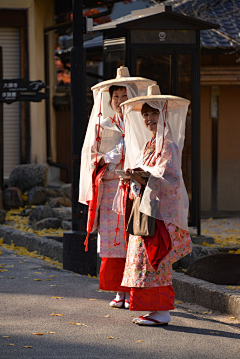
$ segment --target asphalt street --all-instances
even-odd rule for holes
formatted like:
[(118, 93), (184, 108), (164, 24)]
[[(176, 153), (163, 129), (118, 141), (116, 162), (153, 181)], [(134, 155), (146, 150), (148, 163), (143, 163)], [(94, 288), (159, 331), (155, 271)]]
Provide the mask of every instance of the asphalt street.
[(98, 291), (98, 279), (82, 276), (60, 269), (56, 268), (40, 259), (19, 255), (13, 251), (0, 248), (0, 302), (0, 359), (58, 359), (65, 358), (73, 359), (84, 358), (88, 359), (109, 358), (119, 359), (124, 358), (166, 358), (171, 359), (212, 358), (235, 359), (240, 357), (240, 322), (215, 313), (209, 315), (203, 314), (194, 305), (182, 304), (176, 304), (176, 309), (171, 313), (173, 321), (166, 327), (143, 327), (132, 323), (133, 317), (145, 314), (122, 309), (114, 309), (109, 307), (109, 302), (114, 297), (113, 293)]

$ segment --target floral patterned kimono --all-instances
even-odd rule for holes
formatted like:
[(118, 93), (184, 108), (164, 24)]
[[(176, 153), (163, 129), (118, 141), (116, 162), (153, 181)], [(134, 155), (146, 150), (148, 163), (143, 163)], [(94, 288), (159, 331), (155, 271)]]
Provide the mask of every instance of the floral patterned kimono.
[[(155, 220), (160, 224), (165, 227), (168, 233), (168, 248), (155, 271), (150, 262), (144, 238), (129, 234), (127, 256), (122, 285), (131, 288), (130, 310), (157, 311), (174, 309), (174, 291), (172, 287), (172, 264), (192, 251), (192, 242), (188, 231), (182, 229), (167, 221)], [(165, 176), (169, 181), (170, 177), (176, 184), (165, 189), (169, 202), (174, 202), (178, 197), (180, 192), (174, 162), (173, 153), (171, 149), (174, 143), (166, 139), (164, 146), (164, 154), (165, 160), (164, 164)], [(155, 153), (155, 142), (149, 141), (142, 152), (143, 165), (149, 167), (149, 172), (151, 172), (151, 167), (155, 166), (157, 161), (162, 161), (156, 158)], [(160, 178), (156, 179), (161, 182), (164, 181)], [(156, 195), (153, 188), (152, 195)]]
[[(89, 231), (90, 233), (98, 228), (98, 251), (99, 255), (102, 259), (99, 277), (99, 288), (103, 290), (120, 291), (130, 292), (130, 288), (122, 288), (121, 283), (125, 264), (126, 252), (126, 248), (124, 239), (123, 218), (114, 212), (112, 210), (112, 204), (117, 191), (119, 180), (119, 176), (115, 172), (116, 169), (121, 169), (121, 164), (115, 165), (111, 163), (105, 165), (101, 168), (99, 163), (103, 155), (102, 153), (97, 152), (96, 142), (92, 148), (92, 159), (93, 183), (98, 182), (97, 186), (98, 188), (97, 192), (93, 195), (92, 205), (89, 205), (88, 218), (88, 223), (91, 216), (92, 216), (92, 225)], [(101, 124), (100, 137), (105, 126), (110, 127), (116, 127), (122, 131), (118, 116), (114, 116), (114, 118), (108, 118), (103, 120)], [(96, 206), (93, 214), (92, 208), (95, 204)]]

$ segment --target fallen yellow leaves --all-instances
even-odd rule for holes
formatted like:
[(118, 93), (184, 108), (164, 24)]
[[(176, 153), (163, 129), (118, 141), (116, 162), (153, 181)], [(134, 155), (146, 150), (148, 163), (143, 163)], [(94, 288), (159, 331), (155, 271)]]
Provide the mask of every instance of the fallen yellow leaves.
[(212, 314), (212, 311), (210, 310), (206, 311), (203, 311), (200, 313), (205, 314)]
[(23, 346), (23, 348), (34, 348), (31, 346), (25, 346), (27, 345)]
[(34, 281), (43, 281), (40, 279), (34, 279)]
[(52, 332), (48, 331), (47, 334), (54, 334), (58, 332)]
[[(59, 269), (62, 269), (63, 265), (58, 261), (48, 257), (41, 255), (38, 254), (37, 251), (29, 252), (26, 247), (22, 247), (16, 246), (15, 245), (13, 241), (11, 241), (11, 245), (4, 244), (3, 242), (3, 238), (1, 238), (0, 241), (0, 246), (6, 249), (8, 249), (16, 251), (18, 255), (22, 255), (26, 256), (33, 257), (40, 259), (42, 259), (49, 264), (50, 264)], [(0, 271), (3, 271), (1, 268)], [(4, 271), (8, 271), (6, 270), (4, 270)], [(5, 264), (0, 264), (3, 265)]]
[(209, 333), (217, 335), (221, 334), (218, 332), (210, 331)]
[(10, 344), (6, 344), (9, 346), (14, 346), (16, 344), (8, 343)]
[(53, 316), (64, 316), (64, 314), (60, 314), (53, 313), (49, 315)]
[(9, 338), (11, 336), (3, 336), (3, 338)]
[(231, 320), (236, 320), (236, 317), (230, 317)]
[(179, 300), (175, 301), (175, 304), (183, 304), (183, 302), (181, 301), (177, 301)]
[(64, 297), (53, 296), (50, 298), (55, 299), (63, 299)]
[[(37, 234), (37, 235), (41, 236), (45, 236), (49, 234), (59, 236), (63, 236), (63, 229), (59, 228), (60, 229), (54, 229), (50, 228), (50, 229), (35, 230), (29, 227), (28, 224), (29, 216), (24, 217), (20, 215), (23, 209), (24, 208), (18, 208), (20, 209), (15, 209), (9, 210), (6, 214), (5, 220), (6, 220), (5, 226), (13, 228), (20, 230), (24, 232)], [(23, 195), (26, 200), (27, 196)], [(30, 206), (33, 208), (36, 206)]]
[(135, 342), (143, 342), (143, 340), (138, 340)]
[(30, 334), (39, 335), (44, 335), (44, 333), (42, 332), (40, 333), (32, 333)]
[(68, 322), (70, 324), (80, 326), (87, 326), (87, 325), (82, 323)]
[(91, 298), (88, 300), (96, 300), (98, 299)]
[(115, 337), (110, 336), (106, 338), (109, 339), (120, 339)]
[(55, 275), (51, 275), (48, 277), (57, 277)]
[(240, 286), (228, 286), (227, 288), (236, 290), (240, 290)]

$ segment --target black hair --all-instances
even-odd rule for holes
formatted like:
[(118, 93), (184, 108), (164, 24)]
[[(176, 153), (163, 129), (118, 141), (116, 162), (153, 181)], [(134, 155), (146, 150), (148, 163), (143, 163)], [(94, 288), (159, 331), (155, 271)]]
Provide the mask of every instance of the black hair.
[(145, 102), (143, 106), (142, 107), (141, 112), (142, 116), (143, 114), (148, 112), (151, 111), (155, 111), (159, 112), (159, 110), (152, 107), (146, 103)]
[(109, 105), (112, 107), (111, 101), (112, 103), (113, 92), (118, 90), (119, 89), (126, 89), (126, 87), (124, 86), (117, 85), (113, 85), (109, 87), (109, 91), (110, 97)]

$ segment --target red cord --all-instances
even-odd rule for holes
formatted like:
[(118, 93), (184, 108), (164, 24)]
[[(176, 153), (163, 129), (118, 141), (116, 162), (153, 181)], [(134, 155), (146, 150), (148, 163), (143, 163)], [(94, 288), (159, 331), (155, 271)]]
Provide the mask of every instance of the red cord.
[[(124, 105), (123, 108), (123, 129), (122, 127), (123, 133), (121, 137), (123, 140), (122, 152), (122, 156), (120, 161), (121, 165), (121, 170), (123, 169), (124, 161), (124, 139), (125, 135), (124, 131), (125, 133), (124, 118)], [(117, 227), (115, 229), (115, 235), (114, 242), (114, 246), (119, 245), (120, 245), (120, 242), (116, 242), (117, 234), (120, 231), (119, 226), (119, 219), (120, 215), (118, 212)], [(120, 189), (122, 189), (123, 188), (121, 184)], [(119, 122), (119, 126), (120, 128), (120, 124)], [(114, 121), (114, 118), (113, 119)]]
[(88, 251), (88, 244), (89, 234), (90, 234), (88, 231), (87, 236), (84, 242), (85, 247), (85, 251)]
[(95, 167), (97, 164), (97, 156), (99, 148), (99, 143), (101, 139), (100, 134), (100, 117), (102, 116), (101, 109), (102, 98), (102, 94), (101, 92), (100, 107), (98, 117), (99, 117), (98, 130), (96, 140), (97, 144), (96, 159), (94, 163)]

